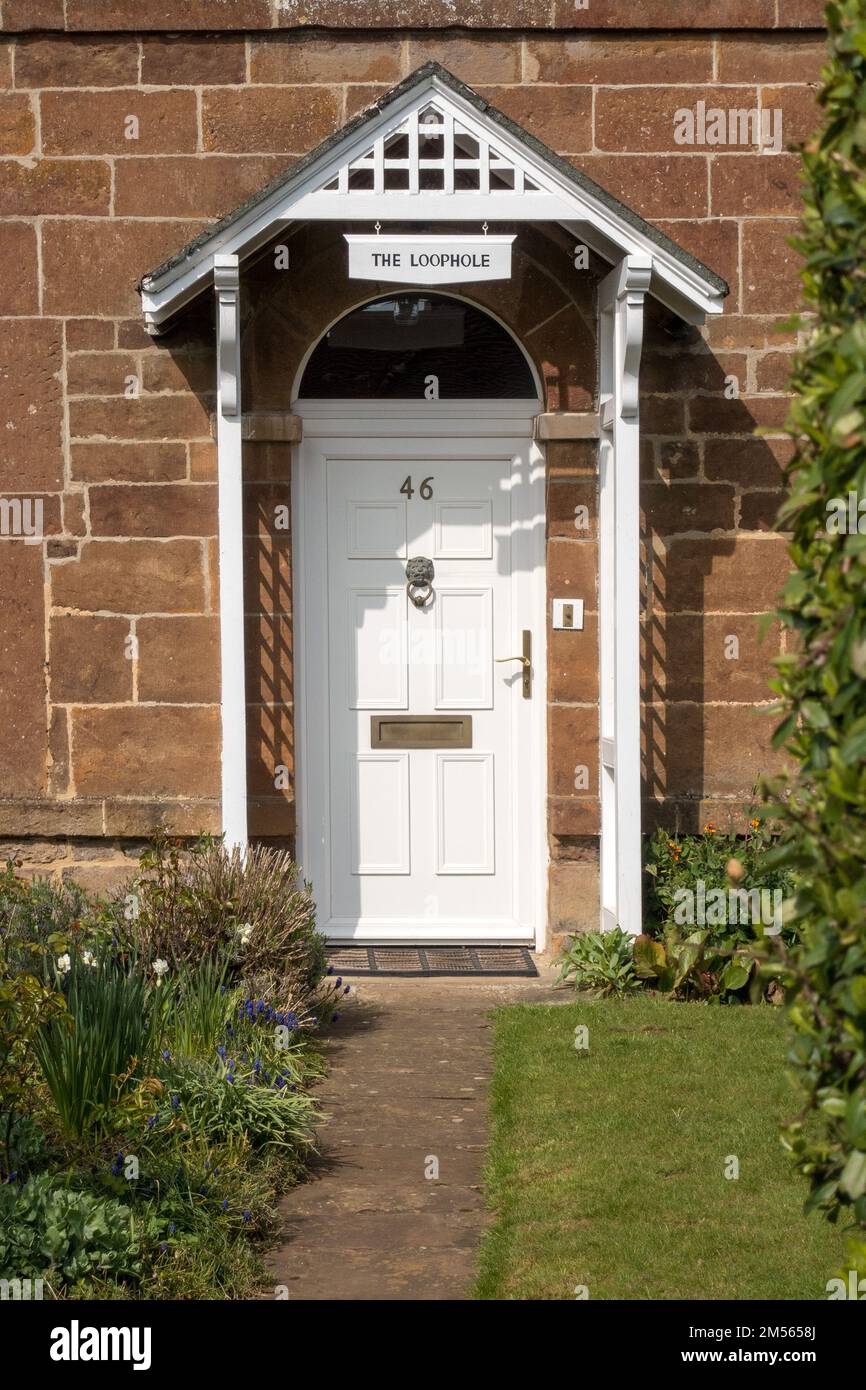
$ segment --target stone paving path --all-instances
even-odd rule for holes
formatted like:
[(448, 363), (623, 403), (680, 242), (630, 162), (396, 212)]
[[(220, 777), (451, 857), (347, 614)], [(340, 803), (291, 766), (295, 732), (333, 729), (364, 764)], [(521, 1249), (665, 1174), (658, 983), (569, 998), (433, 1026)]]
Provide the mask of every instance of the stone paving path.
[[(430, 979), (352, 980), (355, 1002), (343, 1012), (328, 1053), (329, 1073), (319, 1093), (328, 1117), (320, 1132), (320, 1155), (311, 1181), (290, 1192), (281, 1204), (286, 1240), (267, 1259), (275, 1285), (286, 1285), (290, 1299), (337, 1300), (419, 1300), (468, 1298), (474, 1278), (478, 1245), (486, 1222), (481, 1178), (487, 1134), (487, 1089), (490, 1071), (490, 1010), (502, 1002), (562, 1000), (562, 992), (553, 993), (549, 970), (540, 964), (539, 980)], [(427, 1178), (434, 1161), (438, 1162), (438, 1179)]]

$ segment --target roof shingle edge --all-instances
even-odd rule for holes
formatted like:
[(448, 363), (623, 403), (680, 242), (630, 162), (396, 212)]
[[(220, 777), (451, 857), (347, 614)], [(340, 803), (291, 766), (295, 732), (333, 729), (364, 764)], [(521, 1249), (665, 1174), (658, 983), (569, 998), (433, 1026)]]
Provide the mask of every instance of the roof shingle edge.
[(381, 112), (432, 76), (457, 94), (577, 187), (600, 202), (614, 214), (689, 269), (703, 277), (720, 295), (727, 296), (731, 290), (728, 283), (697, 258), (610, 193), (477, 93), (437, 62), (431, 61), (418, 68), (304, 156), (221, 219), (207, 227), (176, 253), (142, 277), (138, 285), (138, 290), (155, 288), (154, 282), (180, 269), (214, 237), (225, 231), (283, 187), (287, 187), (307, 169), (350, 136), (361, 130)]

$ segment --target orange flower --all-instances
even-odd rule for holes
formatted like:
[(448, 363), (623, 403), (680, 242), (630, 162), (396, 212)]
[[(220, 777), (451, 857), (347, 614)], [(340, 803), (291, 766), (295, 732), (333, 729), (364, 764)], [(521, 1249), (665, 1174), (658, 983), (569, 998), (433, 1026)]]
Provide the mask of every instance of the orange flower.
[(750, 821), (750, 825), (753, 830), (758, 830), (761, 823), (759, 819), (755, 818)]
[(705, 826), (703, 830), (703, 834), (713, 835), (717, 832), (717, 828), (716, 824), (712, 822), (708, 822)]

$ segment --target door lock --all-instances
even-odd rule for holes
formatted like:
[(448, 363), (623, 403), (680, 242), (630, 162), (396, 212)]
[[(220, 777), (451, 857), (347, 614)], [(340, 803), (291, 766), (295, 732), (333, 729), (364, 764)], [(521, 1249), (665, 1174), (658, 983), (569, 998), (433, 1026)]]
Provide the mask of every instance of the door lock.
[(524, 629), (522, 634), (523, 642), (523, 654), (501, 658), (497, 658), (495, 662), (500, 663), (511, 661), (519, 661), (522, 666), (522, 694), (524, 699), (531, 698), (532, 665), (531, 654), (531, 633), (530, 629)]

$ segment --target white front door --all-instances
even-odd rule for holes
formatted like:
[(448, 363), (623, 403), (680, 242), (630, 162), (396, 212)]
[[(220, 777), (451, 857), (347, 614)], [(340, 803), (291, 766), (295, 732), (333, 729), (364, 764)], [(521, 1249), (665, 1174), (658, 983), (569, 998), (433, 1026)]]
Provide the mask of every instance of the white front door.
[[(299, 812), (303, 867), (313, 884), (320, 928), (332, 938), (414, 942), (536, 940), (539, 903), (539, 721), (535, 717), (544, 704), (542, 609), (538, 611), (537, 527), (543, 532), (543, 468), (529, 433), (529, 418), (485, 421), (437, 416), (413, 422), (391, 406), (391, 418), (352, 420), (355, 406), (339, 420), (305, 415), (305, 442), (299, 451), (297, 536), (301, 545), (301, 705), (298, 735), (302, 790)], [(412, 560), (428, 560), (433, 578), (409, 587), (406, 571)], [(526, 640), (533, 647), (528, 699), (520, 660)]]

